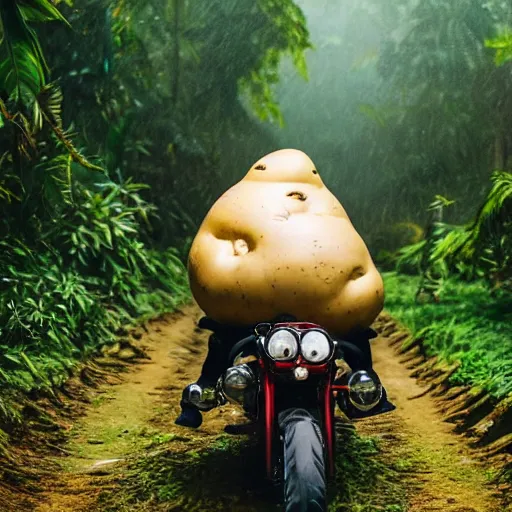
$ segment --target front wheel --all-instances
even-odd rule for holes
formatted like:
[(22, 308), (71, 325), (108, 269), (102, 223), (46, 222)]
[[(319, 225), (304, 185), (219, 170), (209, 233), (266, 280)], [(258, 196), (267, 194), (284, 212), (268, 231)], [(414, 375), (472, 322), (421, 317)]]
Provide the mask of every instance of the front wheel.
[(323, 512), (327, 511), (326, 496), (325, 462), (322, 438), (322, 434), (317, 421), (307, 410), (295, 408), (284, 411), (279, 414), (279, 425), (283, 442), (284, 492), (285, 512)]

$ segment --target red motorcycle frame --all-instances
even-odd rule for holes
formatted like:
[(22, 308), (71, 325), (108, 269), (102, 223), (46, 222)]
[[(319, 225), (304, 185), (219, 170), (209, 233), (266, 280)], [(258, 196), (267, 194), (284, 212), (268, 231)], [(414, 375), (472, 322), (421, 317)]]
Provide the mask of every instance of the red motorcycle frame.
[[(259, 365), (261, 372), (264, 401), (265, 445), (265, 452), (267, 476), (271, 479), (273, 470), (273, 446), (275, 431), (275, 377), (276, 373), (291, 371), (298, 367), (307, 369), (310, 375), (325, 375), (325, 382), (323, 388), (319, 393), (319, 402), (322, 413), (322, 419), (328, 475), (331, 479), (335, 476), (334, 431), (334, 392), (348, 392), (349, 388), (345, 385), (337, 385), (333, 384), (336, 372), (336, 366), (334, 360), (334, 355), (326, 362), (319, 364), (308, 363), (300, 354), (295, 361), (287, 362), (274, 361), (268, 358), (259, 357)], [(306, 322), (277, 323), (272, 328), (291, 328), (299, 332), (314, 329), (321, 329), (321, 326)]]

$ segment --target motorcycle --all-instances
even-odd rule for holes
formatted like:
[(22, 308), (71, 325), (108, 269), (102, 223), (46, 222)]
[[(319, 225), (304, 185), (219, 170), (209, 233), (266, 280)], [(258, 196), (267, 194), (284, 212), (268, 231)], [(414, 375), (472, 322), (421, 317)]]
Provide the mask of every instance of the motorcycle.
[[(285, 512), (323, 512), (327, 510), (327, 482), (335, 477), (335, 403), (350, 418), (361, 418), (390, 411), (395, 408), (387, 399), (386, 393), (376, 373), (372, 370), (357, 369), (357, 363), (363, 357), (355, 344), (332, 338), (321, 326), (306, 322), (283, 322), (274, 324), (263, 323), (256, 326), (255, 334), (236, 343), (229, 354), (229, 367), (219, 379), (215, 390), (217, 406), (230, 402), (239, 405), (262, 434), (265, 450), (266, 474), (271, 481), (283, 484)], [(355, 369), (340, 377), (338, 370), (343, 360)]]

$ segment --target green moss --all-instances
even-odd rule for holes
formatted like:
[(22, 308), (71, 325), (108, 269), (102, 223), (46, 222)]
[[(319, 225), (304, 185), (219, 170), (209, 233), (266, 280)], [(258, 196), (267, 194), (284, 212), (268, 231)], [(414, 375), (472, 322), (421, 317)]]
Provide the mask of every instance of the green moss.
[(388, 511), (405, 512), (407, 503), (403, 483), (399, 479), (400, 472), (391, 459), (391, 454), (386, 454), (386, 461), (384, 461), (380, 446), (375, 438), (359, 436), (356, 432), (346, 431), (338, 434), (337, 441), (338, 451), (337, 458), (336, 493), (330, 504), (330, 510), (338, 512), (359, 512)]
[(505, 293), (492, 295), (484, 282), (464, 282), (453, 279), (448, 280), (444, 283), (440, 293), (440, 303), (416, 304), (415, 295), (420, 278), (385, 272), (386, 306), (387, 311), (410, 330), (415, 338), (421, 338), (428, 355), (435, 355), (447, 363), (460, 362), (460, 367), (451, 378), (452, 384), (479, 386), (499, 400), (512, 392), (512, 297)]
[[(212, 511), (232, 510), (241, 512), (256, 511), (281, 511), (282, 493), (281, 487), (273, 488), (265, 479), (263, 451), (256, 439), (243, 439), (220, 435), (192, 450), (177, 452), (174, 444), (161, 444), (157, 452), (147, 452), (132, 465), (128, 474), (121, 483), (120, 492), (106, 493), (100, 499), (105, 510), (155, 510)], [(405, 492), (398, 478), (399, 472), (394, 467), (384, 463), (378, 443), (372, 438), (358, 436), (355, 432), (342, 431), (338, 436), (337, 476), (335, 485), (331, 487), (330, 510), (343, 512), (406, 511)]]

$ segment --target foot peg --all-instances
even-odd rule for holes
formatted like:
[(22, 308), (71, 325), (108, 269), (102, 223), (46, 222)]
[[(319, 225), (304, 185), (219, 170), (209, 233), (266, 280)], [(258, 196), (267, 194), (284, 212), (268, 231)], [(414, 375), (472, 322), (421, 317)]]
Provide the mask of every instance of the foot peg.
[(202, 411), (208, 411), (218, 406), (219, 405), (219, 401), (215, 387), (203, 387), (196, 383), (194, 383), (187, 386), (183, 391), (182, 395), (181, 406), (186, 405), (194, 407)]
[(193, 428), (198, 428), (202, 423), (202, 416), (201, 411), (208, 411), (216, 407), (219, 403), (216, 390), (212, 387), (203, 387), (196, 383), (189, 385), (183, 390), (181, 404), (182, 411), (179, 417), (176, 419), (175, 424), (182, 426)]

